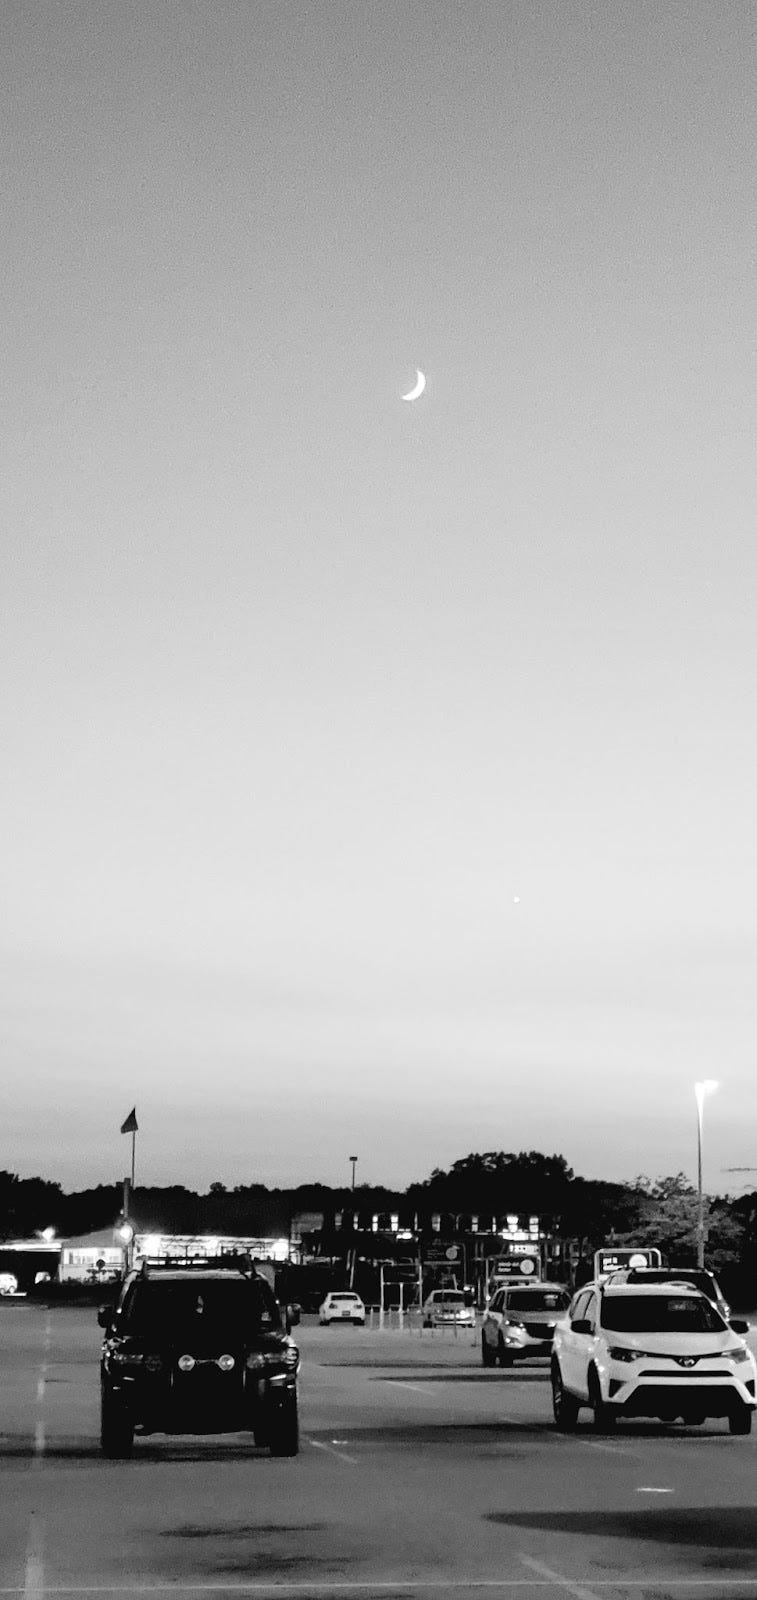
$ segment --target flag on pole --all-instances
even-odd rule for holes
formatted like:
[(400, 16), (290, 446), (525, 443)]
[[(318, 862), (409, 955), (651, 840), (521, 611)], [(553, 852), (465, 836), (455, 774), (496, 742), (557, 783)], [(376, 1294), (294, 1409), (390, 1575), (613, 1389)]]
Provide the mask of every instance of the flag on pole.
[(136, 1116), (136, 1108), (134, 1107), (121, 1126), (120, 1131), (123, 1134), (134, 1133), (139, 1130)]

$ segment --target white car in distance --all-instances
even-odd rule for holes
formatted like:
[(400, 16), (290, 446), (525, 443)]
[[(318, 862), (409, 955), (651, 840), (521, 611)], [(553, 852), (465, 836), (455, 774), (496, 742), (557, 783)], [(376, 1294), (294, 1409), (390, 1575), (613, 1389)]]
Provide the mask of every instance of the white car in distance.
[(327, 1294), (319, 1309), (319, 1320), (321, 1327), (336, 1322), (349, 1322), (354, 1325), (362, 1326), (365, 1322), (365, 1304), (356, 1293), (349, 1291), (335, 1291)]
[(422, 1314), (423, 1326), (429, 1328), (436, 1326), (466, 1327), (475, 1328), (476, 1315), (474, 1306), (468, 1302), (462, 1290), (444, 1288), (432, 1291), (424, 1302)]
[(516, 1281), (499, 1288), (492, 1297), (483, 1317), (481, 1337), (482, 1361), (484, 1366), (491, 1367), (498, 1363), (503, 1367), (512, 1366), (516, 1360), (534, 1356), (550, 1357), (555, 1326), (566, 1313), (571, 1300), (569, 1292), (562, 1283), (540, 1282), (525, 1283)]

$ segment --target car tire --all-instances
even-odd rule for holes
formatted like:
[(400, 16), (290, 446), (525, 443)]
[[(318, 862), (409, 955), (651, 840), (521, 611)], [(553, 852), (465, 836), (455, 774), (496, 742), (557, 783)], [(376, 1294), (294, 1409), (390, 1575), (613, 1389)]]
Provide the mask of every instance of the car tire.
[(104, 1391), (101, 1402), (101, 1445), (104, 1455), (110, 1459), (128, 1459), (133, 1453), (134, 1425), (124, 1406)]
[(603, 1401), (598, 1376), (593, 1368), (589, 1375), (588, 1389), (589, 1393), (589, 1404), (593, 1413), (593, 1427), (595, 1432), (602, 1434), (613, 1431), (617, 1418), (616, 1409)]
[(558, 1363), (554, 1362), (551, 1368), (551, 1383), (554, 1421), (558, 1431), (566, 1433), (575, 1431), (577, 1425), (579, 1409), (579, 1402), (569, 1393), (564, 1388), (560, 1369)]
[(511, 1368), (514, 1364), (515, 1359), (513, 1354), (507, 1350), (501, 1333), (498, 1340), (497, 1353), (497, 1360), (501, 1368)]
[(485, 1334), (482, 1331), (481, 1340), (481, 1345), (482, 1363), (484, 1367), (491, 1368), (495, 1366), (497, 1358), (495, 1351), (491, 1348)]
[(729, 1416), (729, 1430), (732, 1435), (747, 1435), (751, 1433), (752, 1425), (752, 1410), (745, 1405), (741, 1405), (738, 1409), (731, 1412)]
[(287, 1396), (284, 1403), (273, 1420), (269, 1433), (270, 1454), (275, 1457), (292, 1457), (298, 1455), (299, 1447), (298, 1407), (296, 1395)]

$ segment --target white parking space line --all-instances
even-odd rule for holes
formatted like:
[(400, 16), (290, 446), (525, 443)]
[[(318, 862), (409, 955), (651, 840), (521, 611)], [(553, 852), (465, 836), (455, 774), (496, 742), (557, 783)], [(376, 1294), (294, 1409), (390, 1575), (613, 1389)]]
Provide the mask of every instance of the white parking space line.
[[(532, 1591), (543, 1594), (548, 1589), (556, 1589), (576, 1600), (603, 1600), (600, 1591), (647, 1591), (664, 1583), (665, 1591), (706, 1589), (709, 1598), (713, 1591), (712, 1578), (668, 1577), (664, 1579), (634, 1578), (591, 1579), (592, 1587), (564, 1578), (533, 1558), (521, 1556), (520, 1560), (541, 1575), (530, 1578), (464, 1579), (457, 1580), (413, 1579), (279, 1582), (233, 1581), (142, 1583), (79, 1585), (72, 1584), (50, 1585), (28, 1592), (37, 1600), (49, 1596), (101, 1596), (250, 1594), (270, 1597), (278, 1595), (373, 1595), (387, 1591), (393, 1594), (433, 1592), (438, 1597), (460, 1593), (489, 1592), (506, 1596), (513, 1591)], [(754, 1577), (729, 1578), (717, 1576), (717, 1592), (739, 1591), (742, 1595), (755, 1581)], [(25, 1597), (27, 1590), (18, 1586), (0, 1586), (0, 1596)], [(751, 1586), (750, 1600), (755, 1592)]]
[(40, 1600), (45, 1591), (45, 1577), (42, 1547), (41, 1526), (39, 1517), (32, 1512), (28, 1533), (23, 1593), (25, 1600)]
[(542, 1562), (531, 1557), (521, 1554), (520, 1559), (524, 1565), (564, 1593), (573, 1597), (573, 1600), (598, 1600), (596, 1590), (588, 1588), (581, 1583), (575, 1583), (559, 1574)]
[(415, 1384), (409, 1381), (386, 1379), (387, 1386), (410, 1390), (429, 1398), (437, 1399), (438, 1395), (434, 1393), (429, 1394), (430, 1385), (425, 1385)]
[[(42, 1359), (36, 1389), (36, 1397), (37, 1405), (40, 1410), (44, 1402), (52, 1334), (52, 1327), (51, 1314), (48, 1310), (46, 1319)], [(35, 1427), (34, 1447), (35, 1458), (39, 1459), (45, 1452), (45, 1428), (41, 1415), (39, 1415)]]
[(637, 1486), (636, 1492), (646, 1494), (671, 1494), (674, 1492), (672, 1488), (663, 1486), (645, 1485)]
[(357, 1458), (325, 1442), (306, 1437), (306, 1442), (314, 1448), (322, 1450), (351, 1465), (357, 1464)]
[(592, 1449), (620, 1457), (630, 1457), (636, 1459), (641, 1458), (642, 1452), (623, 1445), (606, 1443), (595, 1439), (590, 1439), (583, 1441)]

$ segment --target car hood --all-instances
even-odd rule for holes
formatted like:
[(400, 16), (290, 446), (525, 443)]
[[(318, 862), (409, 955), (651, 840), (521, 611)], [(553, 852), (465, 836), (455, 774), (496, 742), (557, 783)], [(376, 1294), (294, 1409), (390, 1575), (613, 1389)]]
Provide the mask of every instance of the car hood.
[(629, 1333), (603, 1329), (602, 1334), (608, 1345), (617, 1345), (656, 1355), (673, 1357), (687, 1355), (702, 1357), (721, 1355), (744, 1348), (744, 1341), (729, 1331), (706, 1333), (657, 1333), (653, 1332)]

